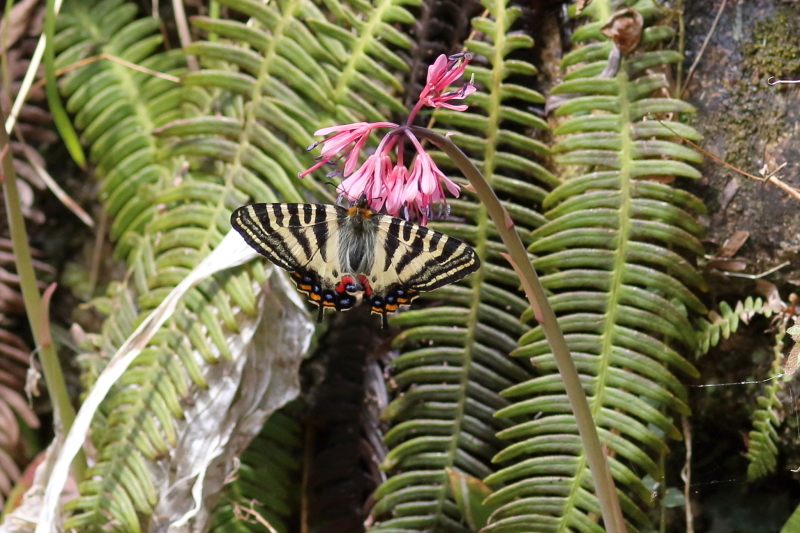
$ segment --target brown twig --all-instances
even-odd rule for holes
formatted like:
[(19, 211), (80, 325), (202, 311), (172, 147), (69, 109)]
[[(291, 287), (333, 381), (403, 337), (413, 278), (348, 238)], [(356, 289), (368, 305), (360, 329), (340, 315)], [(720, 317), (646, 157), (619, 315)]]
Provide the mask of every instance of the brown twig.
[[(175, 24), (178, 31), (181, 46), (185, 49), (192, 44), (191, 34), (184, 7), (184, 2), (180, 0), (173, 0), (172, 3)], [(192, 55), (185, 55), (187, 64), (190, 71), (195, 72), (199, 70), (199, 64), (197, 58)]]
[(21, 143), (25, 157), (38, 176), (53, 195), (85, 224), (89, 227), (93, 227), (94, 224), (91, 218), (60, 186), (38, 162), (34, 155), (35, 151), (26, 142), (21, 133), (20, 128), (15, 126), (14, 131), (18, 141)]
[(716, 29), (717, 25), (727, 1), (728, 0), (723, 0), (718, 10), (709, 32), (706, 36), (699, 52), (689, 70), (685, 81), (680, 93), (680, 98), (682, 98), (684, 93), (690, 82), (694, 72), (702, 57), (711, 37)]
[[(746, 172), (728, 163), (722, 159), (707, 151), (695, 143), (687, 139), (676, 132), (661, 120), (656, 119), (662, 125), (687, 144), (701, 152), (708, 157), (720, 164), (739, 174), (757, 181), (772, 183), (780, 188), (795, 198), (800, 200), (800, 191), (784, 183), (771, 174), (765, 177), (759, 177)], [(775, 172), (781, 169), (784, 165), (775, 170)]]
[(101, 209), (99, 224), (96, 229), (95, 240), (93, 248), (89, 278), (89, 295), (90, 299), (94, 294), (99, 276), (99, 272), (102, 260), (102, 253), (108, 222), (108, 217), (106, 209)]
[(277, 533), (277, 530), (252, 507), (257, 503), (261, 503), (253, 500), (249, 502), (251, 507), (245, 507), (238, 503), (234, 503), (233, 508), (234, 516), (239, 519), (258, 523), (267, 528), (270, 533)]
[[(88, 57), (57, 70), (56, 71), (56, 76), (60, 76), (75, 69), (99, 60), (106, 59), (140, 72), (172, 82), (179, 83), (180, 78), (163, 73), (135, 64), (113, 55), (106, 53), (101, 53), (99, 55)], [(43, 78), (32, 85), (31, 91), (38, 89), (45, 85), (46, 80)]]

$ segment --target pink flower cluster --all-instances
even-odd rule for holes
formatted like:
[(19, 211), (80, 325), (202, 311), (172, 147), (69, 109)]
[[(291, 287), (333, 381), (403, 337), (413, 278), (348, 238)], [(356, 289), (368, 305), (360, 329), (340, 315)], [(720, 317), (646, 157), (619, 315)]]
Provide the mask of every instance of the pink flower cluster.
[[(341, 195), (352, 202), (364, 196), (371, 209), (378, 211), (382, 210), (391, 215), (402, 214), (407, 218), (419, 220), (424, 225), (432, 214), (432, 205), (445, 203), (444, 187), (456, 198), (459, 194), (459, 187), (444, 175), (413, 133), (408, 128), (422, 106), (442, 107), (458, 111), (464, 111), (468, 106), (449, 104), (451, 100), (462, 99), (476, 91), (471, 80), (459, 89), (446, 92), (447, 87), (462, 75), (472, 54), (458, 54), (450, 57), (441, 54), (429, 68), (426, 84), (420, 93), (419, 100), (410, 114), (406, 126), (402, 127), (390, 122), (363, 122), (334, 126), (318, 130), (314, 135), (331, 135), (324, 140), (314, 144), (310, 148), (322, 144), (319, 162), (300, 174), (300, 178), (324, 165), (333, 162), (345, 178), (337, 189)], [(372, 131), (381, 128), (392, 128), (383, 138), (374, 152), (357, 168), (360, 152)], [(404, 139), (408, 139), (416, 151), (409, 169), (403, 162)], [(394, 162), (390, 154), (396, 149)]]

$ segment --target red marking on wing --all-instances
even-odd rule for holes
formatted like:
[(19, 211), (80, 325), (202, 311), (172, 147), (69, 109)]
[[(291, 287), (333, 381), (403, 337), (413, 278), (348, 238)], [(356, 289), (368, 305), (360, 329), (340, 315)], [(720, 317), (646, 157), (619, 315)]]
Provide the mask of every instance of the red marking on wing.
[(363, 285), (364, 289), (364, 292), (366, 296), (370, 296), (373, 292), (370, 285), (369, 280), (363, 275), (359, 275), (357, 278), (359, 282)]

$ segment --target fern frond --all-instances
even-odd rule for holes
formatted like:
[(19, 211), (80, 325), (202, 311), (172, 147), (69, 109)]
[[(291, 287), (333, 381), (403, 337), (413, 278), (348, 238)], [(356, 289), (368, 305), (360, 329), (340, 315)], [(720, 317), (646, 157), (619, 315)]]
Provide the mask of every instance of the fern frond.
[(754, 481), (771, 473), (776, 469), (778, 450), (777, 444), (779, 439), (777, 431), (783, 420), (782, 404), (777, 395), (783, 390), (785, 382), (781, 378), (785, 375), (783, 365), (784, 360), (783, 349), (786, 332), (785, 322), (781, 321), (777, 328), (773, 348), (773, 361), (766, 378), (767, 384), (762, 395), (756, 398), (759, 408), (755, 410), (751, 416), (753, 428), (748, 435), (747, 451), (745, 455), (749, 462), (747, 473), (748, 481)]
[[(113, 286), (107, 306), (112, 318), (104, 325), (99, 355), (84, 354), (83, 362), (95, 374), (104, 366), (103, 357), (113, 354), (143, 314), (154, 308), (179, 275), (188, 272), (220, 239), (227, 229), (216, 216), (206, 219), (204, 233), (191, 227), (199, 219), (188, 214), (185, 206), (195, 198), (168, 199), (173, 169), (157, 162), (158, 140), (149, 133), (155, 128), (180, 116), (184, 90), (179, 84), (153, 77), (109, 61), (95, 61), (68, 74), (60, 86), (84, 142), (90, 145), (90, 158), (101, 180), (100, 195), (109, 214), (114, 217), (110, 236), (120, 242), (114, 253), (130, 262), (132, 286)], [(165, 456), (178, 439), (174, 421), (184, 416), (180, 398), (187, 396), (190, 382), (202, 387), (205, 382), (194, 358), (193, 349), (214, 362), (229, 352), (222, 328), (234, 335), (239, 331), (231, 309), (234, 301), (253, 316), (255, 297), (247, 282), (237, 286), (223, 275), (217, 280), (209, 280), (190, 293), (177, 315), (154, 339), (121, 380), (102, 407), (102, 420), (96, 420), (93, 435), (99, 459), (80, 486), (82, 496), (68, 504), (68, 508), (80, 511), (68, 520), (68, 527), (119, 528), (139, 532), (140, 517), (149, 515), (159, 499), (147, 464)], [(62, 68), (86, 56), (104, 52), (157, 71), (181, 75), (185, 60), (180, 52), (157, 53), (163, 39), (158, 32), (159, 21), (149, 17), (136, 20), (137, 6), (117, 0), (68, 3), (59, 19), (59, 32), (56, 37), (57, 67)], [(213, 301), (213, 313), (207, 304)]]
[[(298, 187), (302, 187), (317, 201), (331, 200), (331, 192), (313, 178), (298, 180), (294, 177), (314, 162), (305, 150), (313, 141), (311, 133), (323, 125), (364, 120), (383, 121), (391, 111), (404, 111), (403, 106), (393, 94), (401, 92), (402, 86), (388, 68), (403, 70), (408, 66), (381, 41), (397, 46), (410, 47), (409, 39), (392, 25), (413, 20), (399, 0), (380, 1), (377, 6), (327, 3), (331, 13), (323, 13), (311, 2), (295, 1), (269, 5), (250, 0), (225, 0), (222, 4), (253, 19), (254, 24), (198, 17), (192, 21), (195, 26), (218, 35), (221, 40), (194, 43), (187, 51), (200, 57), (206, 69), (185, 76), (185, 83), (193, 87), (228, 91), (219, 105), (228, 108), (222, 117), (198, 116), (171, 125), (161, 130), (160, 135), (180, 137), (180, 142), (170, 148), (170, 155), (210, 157), (226, 165), (227, 171), (257, 201), (304, 201)], [(269, 182), (276, 194), (261, 182)], [(231, 106), (238, 98), (245, 102)]]
[[(205, 69), (185, 75), (183, 86), (135, 72), (114, 63), (96, 62), (70, 73), (61, 86), (102, 179), (101, 196), (114, 221), (110, 236), (119, 240), (114, 253), (128, 262), (130, 286), (114, 291), (106, 306), (114, 311), (103, 329), (106, 336), (99, 344), (111, 354), (121, 338), (203, 259), (228, 230), (231, 210), (250, 201), (288, 200), (301, 202), (308, 193), (322, 199), (330, 196), (314, 179), (298, 180), (294, 176), (311, 162), (303, 152), (311, 140), (310, 133), (330, 121), (346, 117), (373, 117), (398, 104), (388, 96), (398, 82), (385, 86), (385, 70), (376, 60), (388, 63), (395, 57), (377, 39), (396, 40), (403, 35), (392, 25), (406, 16), (399, 2), (336, 8), (337, 15), (354, 19), (348, 23), (362, 33), (348, 36), (317, 34), (332, 18), (308, 1), (293, 1), (267, 5), (247, 0), (231, 0), (223, 3), (232, 11), (252, 17), (252, 24), (199, 18), (194, 24), (217, 34), (216, 42), (198, 42), (188, 51), (199, 57)], [(183, 416), (181, 401), (193, 387), (204, 388), (208, 364), (225, 365), (235, 356), (231, 348), (242, 344), (243, 325), (257, 318), (257, 299), (266, 276), (262, 261), (209, 278), (188, 293), (171, 318), (120, 381), (103, 406), (105, 419), (95, 432), (99, 461), (70, 507), (81, 511), (68, 521), (69, 527), (119, 528), (136, 533), (142, 520), (153, 512), (158, 496), (147, 475), (147, 466), (166, 458), (180, 436), (174, 422)], [(101, 0), (95, 4), (75, 2), (63, 15), (58, 36), (59, 67), (90, 53), (105, 52), (171, 75), (185, 74), (181, 52), (156, 53), (159, 46), (158, 21), (151, 18), (135, 20), (136, 7), (117, 0)], [(380, 77), (380, 82), (364, 82), (367, 75)]]
[[(644, 31), (640, 50), (621, 60), (617, 74), (601, 78), (612, 43), (607, 41), (584, 44), (563, 57), (562, 67), (575, 67), (550, 93), (563, 99), (555, 114), (563, 120), (553, 133), (561, 137), (554, 147), (557, 162), (566, 167), (561, 183), (543, 201), (547, 223), (535, 230), (529, 250), (538, 256), (533, 262), (547, 291), (584, 384), (601, 441), (608, 447), (609, 466), (618, 488), (623, 513), (634, 529), (650, 527), (646, 509), (652, 498), (642, 479), (646, 473), (658, 480), (664, 476), (654, 456), (668, 452), (666, 440), (680, 438), (680, 433), (664, 410), (688, 415), (686, 392), (672, 371), (695, 375), (697, 371), (680, 353), (694, 350), (695, 334), (687, 317), (688, 311), (705, 312), (705, 306), (689, 288), (703, 288), (703, 281), (685, 257), (703, 253), (694, 214), (705, 210), (694, 196), (661, 183), (665, 176), (701, 176), (689, 163), (699, 162), (699, 155), (675, 142), (671, 132), (689, 129), (677, 123), (649, 119), (649, 113), (682, 113), (691, 110), (687, 103), (669, 98), (663, 65), (680, 61), (680, 55), (657, 49), (660, 41), (673, 35), (667, 26), (649, 25)], [(530, 359), (540, 376), (505, 389), (501, 395), (513, 403), (495, 414), (500, 419), (522, 416), (538, 417), (499, 432), (501, 438), (517, 439), (493, 459), (511, 463), (484, 481), (504, 485), (486, 500), (501, 507), (492, 515), (485, 532), (538, 531), (602, 531), (595, 518), (600, 514), (586, 460), (560, 376), (540, 326), (522, 335), (513, 355)], [(599, 39), (601, 20), (583, 26), (573, 37), (576, 42)], [(658, 11), (650, 1), (635, 4), (651, 25), (658, 19)], [(608, 1), (595, 0), (589, 12), (608, 16), (611, 11)]]
[(285, 533), (289, 530), (286, 522), (298, 505), (295, 495), (298, 488), (297, 472), (300, 467), (299, 461), (302, 445), (302, 430), (296, 419), (298, 408), (297, 403), (290, 403), (271, 415), (260, 431), (240, 457), (240, 464), (234, 480), (226, 486), (223, 499), (214, 511), (211, 533), (236, 533), (263, 532), (267, 529), (248, 513), (242, 512), (241, 508), (251, 509), (280, 533)]
[[(428, 297), (442, 303), (434, 308), (408, 311), (392, 318), (391, 323), (404, 329), (392, 343), (402, 353), (393, 362), (391, 381), (395, 398), (381, 416), (394, 424), (384, 439), (390, 450), (381, 467), (392, 474), (375, 492), (376, 503), (371, 513), (377, 520), (369, 531), (468, 531), (449, 487), (447, 468), (481, 479), (497, 470), (491, 459), (502, 447), (494, 433), (512, 425), (513, 421), (496, 419), (493, 413), (509, 404), (499, 393), (505, 388), (529, 379), (532, 371), (526, 361), (513, 361), (506, 356), (515, 348), (514, 340), (527, 329), (517, 320), (527, 305), (519, 292), (517, 275), (500, 254), (504, 249), (482, 204), (467, 194), (449, 203), (456, 220), (430, 223), (436, 228), (471, 243), (482, 261), (481, 269), (462, 284), (434, 291)], [(483, 1), (489, 15), (471, 21), (477, 36), (464, 44), (475, 56), (466, 74), (473, 75), (479, 90), (468, 98), (469, 110), (462, 113), (438, 109), (433, 115), (441, 132), (454, 132), (452, 139), (467, 153), (497, 191), (520, 232), (526, 236), (544, 220), (534, 209), (557, 181), (536, 159), (550, 152), (543, 142), (533, 139), (548, 128), (545, 122), (528, 108), (545, 100), (528, 86), (536, 69), (525, 59), (533, 42), (529, 37), (512, 30), (520, 11), (505, 1)], [(431, 154), (444, 169), (454, 166), (442, 153)]]
[(722, 339), (726, 339), (738, 329), (740, 321), (747, 324), (754, 315), (762, 315), (769, 318), (774, 311), (769, 304), (760, 298), (747, 297), (744, 301), (738, 301), (734, 310), (723, 300), (719, 305), (719, 313), (712, 311), (708, 313), (708, 319), (701, 319), (697, 321), (696, 326), (698, 332), (698, 344), (696, 356), (704, 355)]

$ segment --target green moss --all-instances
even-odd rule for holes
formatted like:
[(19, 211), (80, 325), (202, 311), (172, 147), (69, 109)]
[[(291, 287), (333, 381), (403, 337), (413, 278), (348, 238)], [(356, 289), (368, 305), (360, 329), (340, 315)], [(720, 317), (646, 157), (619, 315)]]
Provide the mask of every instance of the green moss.
[(764, 76), (788, 77), (797, 76), (800, 69), (800, 21), (796, 13), (787, 13), (788, 7), (778, 9), (777, 15), (754, 22), (751, 40), (742, 47), (746, 63), (756, 72)]
[(753, 172), (753, 162), (760, 157), (758, 146), (776, 141), (781, 135), (780, 129), (786, 110), (775, 102), (775, 92), (788, 90), (789, 86), (769, 86), (767, 82), (770, 77), (792, 78), (800, 76), (800, 19), (787, 8), (779, 8), (773, 15), (753, 22), (751, 36), (741, 47), (741, 75), (733, 80), (728, 88), (729, 96), (725, 103), (723, 112), (719, 118), (721, 129), (725, 134), (726, 161), (738, 167)]

